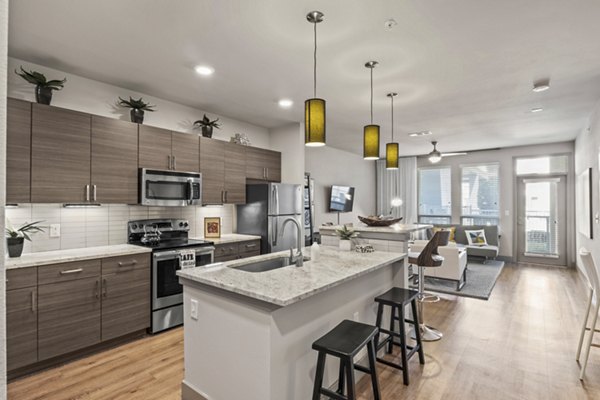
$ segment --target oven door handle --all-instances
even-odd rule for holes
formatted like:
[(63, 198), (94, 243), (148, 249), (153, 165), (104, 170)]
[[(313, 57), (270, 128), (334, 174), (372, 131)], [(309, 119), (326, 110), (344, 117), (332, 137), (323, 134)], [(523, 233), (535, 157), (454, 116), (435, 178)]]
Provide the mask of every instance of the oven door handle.
[(196, 250), (196, 254), (198, 254), (202, 255), (207, 254), (214, 253), (215, 249), (215, 247), (213, 246), (206, 246)]
[(177, 251), (165, 251), (161, 252), (157, 252), (153, 254), (153, 260), (157, 261), (161, 261), (171, 259), (178, 259), (179, 252)]

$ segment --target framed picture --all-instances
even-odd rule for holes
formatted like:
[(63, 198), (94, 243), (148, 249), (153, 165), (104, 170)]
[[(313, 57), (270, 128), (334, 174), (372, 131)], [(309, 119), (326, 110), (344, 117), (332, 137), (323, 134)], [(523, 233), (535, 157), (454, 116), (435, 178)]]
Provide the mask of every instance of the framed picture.
[(204, 238), (221, 238), (221, 217), (205, 217), (204, 220)]
[(592, 210), (592, 168), (588, 168), (578, 175), (576, 188), (577, 208), (577, 219), (578, 231), (582, 234), (591, 239), (593, 239)]

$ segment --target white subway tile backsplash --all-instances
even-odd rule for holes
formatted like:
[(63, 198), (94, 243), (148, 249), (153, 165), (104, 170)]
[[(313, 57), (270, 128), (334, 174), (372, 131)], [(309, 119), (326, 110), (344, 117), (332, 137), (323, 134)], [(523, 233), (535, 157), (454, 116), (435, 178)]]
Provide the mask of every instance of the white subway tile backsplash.
[[(20, 204), (18, 208), (12, 208), (6, 209), (6, 218), (16, 227), (28, 222), (41, 220), (46, 228), (45, 232), (34, 235), (32, 243), (26, 241), (24, 253), (120, 244), (127, 243), (127, 224), (129, 220), (156, 218), (179, 218), (190, 220), (190, 237), (202, 237), (204, 232), (204, 217), (221, 217), (222, 233), (233, 233), (235, 206), (229, 205), (210, 207), (151, 207), (123, 205), (108, 205), (99, 207), (83, 208), (65, 208), (60, 204)], [(49, 224), (61, 224), (61, 236), (57, 238), (49, 237)]]

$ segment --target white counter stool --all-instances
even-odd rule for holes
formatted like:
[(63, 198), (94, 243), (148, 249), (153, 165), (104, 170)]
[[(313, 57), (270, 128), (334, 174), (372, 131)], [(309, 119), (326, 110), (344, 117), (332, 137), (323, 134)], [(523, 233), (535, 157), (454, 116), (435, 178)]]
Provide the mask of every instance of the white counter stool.
[[(438, 254), (438, 246), (444, 246), (448, 244), (450, 231), (437, 231), (420, 253), (413, 253), (409, 252), (409, 263), (415, 265), (419, 268), (418, 275), (418, 290), (419, 294), (418, 298), (420, 327), (420, 336), (422, 341), (435, 341), (440, 340), (444, 335), (436, 329), (426, 325), (424, 321), (423, 303), (429, 303), (441, 301), (438, 296), (426, 294), (424, 290), (424, 268), (440, 267), (445, 259)], [(412, 330), (411, 337), (416, 340), (417, 338), (416, 332)]]
[[(582, 349), (585, 352), (581, 363), (580, 380), (583, 380), (588, 360), (591, 347), (600, 347), (600, 345), (591, 343), (595, 332), (600, 332), (596, 327), (597, 318), (600, 310), (600, 303), (598, 298), (598, 294), (600, 289), (600, 279), (591, 253), (585, 248), (581, 248), (579, 252), (587, 277), (587, 282), (589, 286), (587, 307), (581, 330), (576, 359), (579, 362)], [(582, 348), (586, 331), (590, 331), (586, 341), (586, 347), (583, 349)], [(591, 326), (587, 326), (590, 314), (590, 310), (592, 311)]]

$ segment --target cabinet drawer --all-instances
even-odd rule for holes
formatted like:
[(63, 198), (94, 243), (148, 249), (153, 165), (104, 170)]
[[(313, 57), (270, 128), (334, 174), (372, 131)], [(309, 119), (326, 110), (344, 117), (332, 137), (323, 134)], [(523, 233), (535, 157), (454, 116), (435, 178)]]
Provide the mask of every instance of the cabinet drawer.
[(243, 242), (238, 245), (239, 247), (239, 253), (244, 257), (250, 257), (247, 255), (244, 254), (246, 253), (254, 253), (258, 252), (259, 255), (260, 253), (260, 240), (252, 240), (254, 241)]
[(102, 275), (106, 275), (110, 274), (130, 271), (140, 269), (150, 269), (150, 254), (136, 254), (134, 255), (120, 256), (102, 259)]
[(232, 254), (234, 255), (218, 256), (220, 257), (215, 256), (214, 260), (215, 264), (217, 262), (225, 262), (234, 260), (238, 259), (238, 255), (236, 254)]
[(101, 259), (94, 259), (83, 261), (73, 262), (57, 264), (39, 267), (38, 276), (38, 284), (40, 285), (70, 281), (84, 278), (100, 276), (101, 267)]
[(215, 258), (220, 257), (233, 255), (237, 255), (238, 253), (238, 244), (236, 243), (228, 243), (226, 244), (216, 245), (214, 254)]
[(6, 290), (11, 290), (16, 289), (37, 286), (37, 267), (30, 267), (28, 268), (11, 269), (6, 271)]

